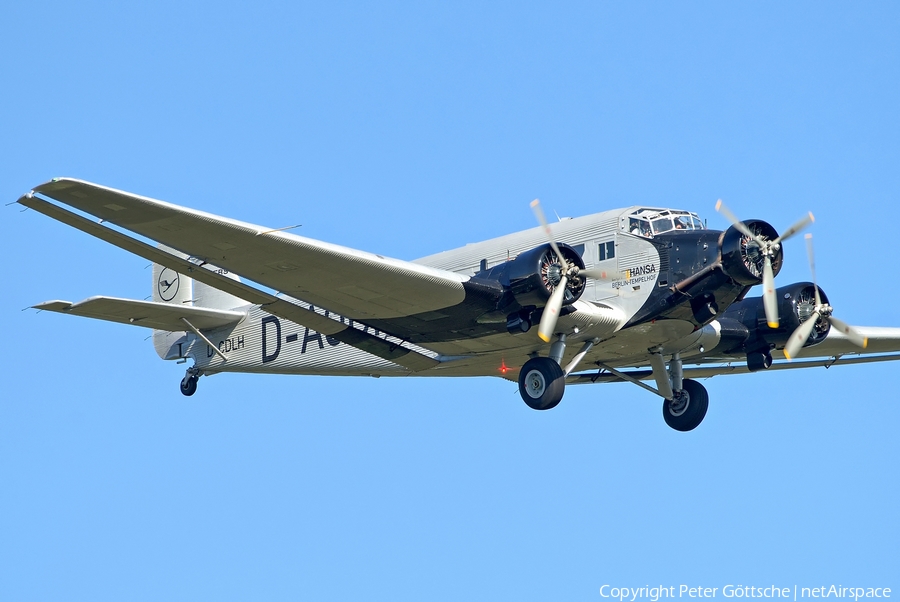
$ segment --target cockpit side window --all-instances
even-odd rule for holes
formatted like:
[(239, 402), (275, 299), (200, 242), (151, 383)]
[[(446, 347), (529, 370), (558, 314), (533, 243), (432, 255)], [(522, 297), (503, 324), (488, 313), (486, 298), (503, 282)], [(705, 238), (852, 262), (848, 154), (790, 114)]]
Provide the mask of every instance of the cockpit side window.
[(629, 223), (629, 232), (632, 234), (647, 237), (651, 237), (653, 233), (650, 224), (647, 220), (636, 218), (630, 218)]
[(657, 234), (669, 231), (675, 228), (671, 219), (667, 217), (653, 220), (652, 224), (653, 228), (653, 233)]

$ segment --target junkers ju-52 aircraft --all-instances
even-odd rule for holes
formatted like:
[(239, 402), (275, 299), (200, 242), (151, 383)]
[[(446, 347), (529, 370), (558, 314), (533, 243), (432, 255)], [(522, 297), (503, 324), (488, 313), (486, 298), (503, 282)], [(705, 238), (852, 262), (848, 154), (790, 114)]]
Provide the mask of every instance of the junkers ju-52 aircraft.
[[(532, 204), (541, 226), (412, 261), (393, 259), (295, 235), (288, 228), (274, 229), (233, 220), (78, 180), (59, 178), (38, 186), (20, 198), (18, 203), (154, 262), (152, 302), (99, 296), (79, 302), (47, 301), (34, 308), (151, 328), (156, 351), (164, 360), (193, 361), (179, 385), (185, 395), (195, 394), (199, 376), (228, 372), (392, 376), (497, 376), (517, 381), (521, 397), (530, 408), (547, 411), (561, 402), (567, 384), (628, 381), (662, 397), (665, 423), (680, 432), (697, 428), (708, 410), (708, 392), (696, 379), (722, 374), (900, 359), (900, 328), (853, 328), (836, 318), (823, 290), (812, 281), (775, 288), (774, 280), (783, 263), (782, 243), (812, 222), (811, 214), (781, 234), (762, 220), (740, 221), (720, 203), (716, 208), (733, 224), (725, 231), (710, 230), (695, 212), (635, 206), (547, 224), (537, 200)], [(758, 283), (763, 287), (763, 297), (745, 296)], [(156, 247), (127, 234), (125, 230), (156, 242)]]

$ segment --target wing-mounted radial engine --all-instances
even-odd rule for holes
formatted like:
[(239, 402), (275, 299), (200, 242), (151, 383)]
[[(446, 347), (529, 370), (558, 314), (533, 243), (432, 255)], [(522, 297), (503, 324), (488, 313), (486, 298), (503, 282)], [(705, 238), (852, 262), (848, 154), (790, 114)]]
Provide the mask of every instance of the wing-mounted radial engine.
[[(501, 282), (513, 295), (517, 303), (523, 306), (544, 306), (559, 286), (566, 271), (574, 266), (578, 271), (585, 269), (585, 265), (581, 257), (575, 249), (565, 244), (558, 244), (558, 249), (567, 266), (563, 266), (557, 253), (548, 242), (520, 255), (506, 264), (507, 269), (501, 278)], [(585, 281), (582, 277), (566, 278), (562, 300), (562, 305), (569, 305), (580, 298), (585, 288)]]
[[(768, 326), (763, 297), (757, 297), (745, 299), (729, 307), (718, 320), (720, 341), (715, 349), (710, 350), (711, 355), (721, 352), (727, 355), (746, 356), (749, 371), (764, 370), (772, 365), (771, 349), (785, 347), (794, 331), (813, 316), (816, 305), (816, 294), (827, 303), (827, 295), (813, 283), (801, 282), (776, 289), (777, 309), (781, 319), (778, 329)], [(805, 344), (814, 345), (824, 340), (830, 329), (830, 322), (817, 315), (810, 327), (810, 332)]]
[[(584, 291), (586, 278), (605, 279), (609, 276), (604, 270), (586, 268), (580, 255), (567, 245), (558, 245), (536, 198), (531, 206), (548, 239), (548, 243), (518, 257), (514, 263), (523, 260), (519, 269), (511, 265), (508, 274), (514, 276), (521, 274), (519, 278), (511, 277), (508, 286), (517, 300), (543, 302), (538, 331), (539, 338), (548, 344), (554, 336), (555, 340), (551, 345), (548, 357), (533, 356), (520, 368), (518, 381), (520, 394), (525, 402), (534, 409), (544, 410), (553, 408), (561, 401), (565, 387), (565, 376), (573, 370), (595, 344), (592, 340), (585, 341), (581, 350), (564, 369), (561, 364), (565, 351), (567, 333), (557, 331), (557, 321), (566, 306), (575, 303)], [(506, 327), (513, 333), (516, 316), (510, 315)], [(527, 330), (530, 325), (530, 316), (521, 331)]]
[(548, 236), (548, 242), (519, 255), (514, 259), (483, 274), (484, 278), (498, 282), (503, 286), (504, 296), (497, 304), (498, 311), (510, 312), (507, 316), (507, 330), (513, 334), (527, 332), (539, 316), (538, 336), (547, 343), (555, 333), (557, 321), (584, 293), (587, 278), (604, 279), (613, 276), (602, 270), (586, 269), (581, 255), (569, 245), (556, 243), (536, 199), (531, 205)]
[(529, 331), (535, 320), (539, 319), (555, 294), (560, 306), (555, 311), (561, 316), (571, 311), (570, 306), (580, 299), (585, 290), (586, 282), (585, 272), (589, 273), (579, 253), (571, 246), (561, 243), (555, 246), (549, 242), (518, 255), (515, 259), (505, 262), (477, 275), (479, 279), (490, 281), (502, 287), (502, 295), (497, 302), (497, 310), (482, 317), (483, 321), (496, 321), (506, 315), (508, 331), (513, 334), (520, 334)]
[(777, 310), (782, 319), (777, 328), (771, 328), (768, 322), (765, 298), (746, 299), (729, 307), (719, 321), (720, 329), (720, 342), (712, 352), (722, 351), (729, 355), (746, 354), (749, 370), (756, 371), (770, 367), (772, 362), (771, 349), (782, 348), (786, 358), (792, 359), (804, 348), (822, 342), (833, 326), (853, 343), (862, 348), (867, 347), (867, 339), (851, 326), (832, 315), (833, 309), (826, 294), (815, 282), (815, 266), (811, 234), (806, 234), (807, 246), (813, 282), (796, 283), (776, 290)]

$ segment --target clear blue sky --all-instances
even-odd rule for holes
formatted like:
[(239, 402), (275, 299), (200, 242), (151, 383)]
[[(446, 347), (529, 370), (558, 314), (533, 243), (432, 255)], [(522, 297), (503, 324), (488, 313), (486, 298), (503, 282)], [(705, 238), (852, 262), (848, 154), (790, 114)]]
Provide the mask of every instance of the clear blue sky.
[[(854, 585), (900, 589), (897, 369), (893, 364), (711, 378), (709, 415), (699, 429), (686, 435), (665, 427), (658, 398), (627, 384), (571, 388), (559, 408), (540, 414), (524, 407), (513, 384), (497, 379), (386, 379), (223, 375), (202, 379), (199, 394), (187, 400), (177, 390), (184, 366), (158, 361), (144, 330), (20, 309), (48, 299), (78, 300), (97, 294), (143, 298), (151, 292), (148, 263), (33, 212), (0, 206), (4, 338), (0, 346), (0, 598), (11, 600), (598, 600), (600, 585)], [(547, 211), (572, 216), (639, 203), (695, 209), (715, 228), (726, 225), (712, 208), (720, 196), (743, 218), (764, 218), (782, 229), (812, 209), (819, 279), (841, 318), (854, 324), (898, 326), (897, 203), (900, 191), (900, 7), (897, 3), (571, 3), (551, 8), (545, 3), (195, 3), (8, 2), (0, 11), (1, 192), (5, 203), (54, 176), (72, 176), (272, 227), (303, 223), (301, 234), (407, 260), (534, 225), (528, 202), (540, 196)], [(779, 284), (808, 279), (803, 242), (790, 241)]]

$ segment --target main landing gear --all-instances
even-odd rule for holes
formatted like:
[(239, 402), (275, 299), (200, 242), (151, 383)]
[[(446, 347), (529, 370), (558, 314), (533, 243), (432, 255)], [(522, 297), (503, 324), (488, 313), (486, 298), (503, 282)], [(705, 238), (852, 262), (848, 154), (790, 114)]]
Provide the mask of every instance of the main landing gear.
[(696, 381), (688, 379), (683, 381), (683, 388), (679, 391), (673, 391), (673, 399), (663, 399), (663, 416), (667, 425), (676, 430), (686, 432), (694, 429), (701, 423), (707, 413), (708, 405), (708, 394), (704, 386)]
[(536, 410), (547, 410), (557, 406), (562, 399), (565, 388), (565, 376), (562, 369), (557, 362), (550, 358), (544, 357), (535, 357), (527, 361), (520, 371), (519, 378), (519, 390), (522, 398), (529, 407)]
[(551, 345), (549, 357), (533, 357), (527, 361), (520, 371), (518, 382), (521, 397), (530, 408), (537, 410), (547, 410), (556, 407), (562, 399), (565, 389), (565, 379), (575, 368), (599, 339), (586, 342), (580, 351), (565, 368), (560, 367), (566, 346), (566, 334), (559, 334), (556, 341)]
[(191, 396), (197, 391), (197, 385), (200, 374), (200, 370), (195, 367), (187, 368), (185, 375), (180, 384), (180, 390), (183, 395), (187, 396)]
[[(677, 431), (686, 432), (695, 429), (704, 419), (708, 409), (709, 398), (705, 387), (697, 381), (683, 378), (682, 361), (678, 354), (673, 355), (667, 367), (660, 350), (650, 355), (650, 362), (657, 387), (653, 388), (631, 375), (619, 371), (614, 368), (600, 364), (602, 368), (625, 381), (631, 382), (663, 397), (663, 416), (667, 425)], [(560, 335), (551, 347), (550, 357), (531, 357), (521, 369), (518, 381), (520, 395), (529, 407), (536, 410), (547, 410), (556, 407), (562, 399), (565, 389), (565, 378), (573, 370), (594, 344), (590, 340), (564, 369), (560, 365), (565, 349), (565, 335)]]

